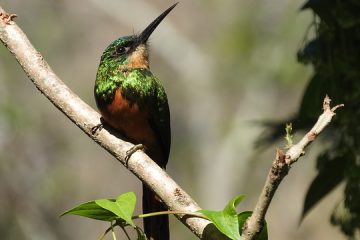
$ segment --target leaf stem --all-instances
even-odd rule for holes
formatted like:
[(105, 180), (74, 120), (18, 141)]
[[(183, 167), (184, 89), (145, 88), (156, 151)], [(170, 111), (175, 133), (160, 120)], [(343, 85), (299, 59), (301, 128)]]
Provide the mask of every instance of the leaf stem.
[(140, 214), (132, 217), (132, 219), (134, 219), (150, 217), (161, 215), (169, 215), (171, 214), (176, 215), (180, 214), (183, 215), (187, 215), (201, 218), (209, 220), (208, 218), (200, 213), (193, 212), (175, 211), (159, 211), (161, 212), (148, 213), (144, 214)]
[(111, 228), (112, 236), (113, 240), (116, 240), (116, 236), (113, 228), (113, 224), (111, 224)]
[(102, 234), (98, 239), (99, 240), (103, 240), (106, 235), (108, 231), (106, 231), (103, 233)]
[(125, 228), (125, 226), (121, 225), (120, 226), (125, 234), (127, 238), (127, 239), (131, 240), (131, 239)]

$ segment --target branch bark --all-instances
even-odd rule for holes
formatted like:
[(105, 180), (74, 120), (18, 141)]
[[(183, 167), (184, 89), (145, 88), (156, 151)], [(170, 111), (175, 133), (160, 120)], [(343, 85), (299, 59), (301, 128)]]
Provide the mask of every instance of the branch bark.
[(326, 95), (323, 102), (323, 112), (319, 117), (312, 129), (296, 144), (291, 146), (285, 154), (281, 149), (277, 149), (275, 160), (270, 170), (265, 183), (254, 210), (251, 216), (244, 225), (242, 235), (242, 240), (251, 240), (256, 239), (257, 236), (261, 231), (265, 221), (265, 216), (269, 206), (276, 191), (281, 182), (290, 170), (292, 164), (296, 162), (305, 152), (305, 148), (312, 142), (313, 142), (326, 126), (330, 123), (332, 118), (335, 114), (336, 109), (345, 105), (339, 104), (332, 108), (330, 106), (331, 99)]
[[(193, 212), (201, 209), (198, 205), (175, 181), (143, 152), (138, 151), (131, 156), (127, 163), (125, 162), (126, 151), (135, 145), (121, 140), (117, 134), (110, 129), (105, 128), (95, 134), (92, 133), (92, 128), (100, 123), (100, 115), (69, 89), (55, 74), (39, 52), (34, 48), (26, 36), (13, 20), (16, 15), (6, 13), (0, 5), (0, 39), (17, 60), (29, 78), (42, 94), (43, 94), (62, 112), (87, 135), (112, 155), (137, 177), (151, 188), (164, 202), (171, 210), (183, 212)], [(209, 225), (210, 222), (204, 219), (179, 215), (178, 218), (196, 235), (201, 238), (207, 235), (211, 235), (213, 239), (223, 239), (223, 236), (215, 229)]]
[[(112, 155), (129, 170), (155, 192), (171, 210), (182, 212), (194, 212), (201, 209), (197, 203), (165, 172), (144, 153), (140, 151), (135, 152), (127, 162), (125, 159), (127, 150), (135, 145), (124, 141), (111, 129), (105, 128), (95, 134), (92, 133), (92, 128), (100, 123), (100, 115), (84, 102), (63, 83), (50, 68), (40, 53), (36, 51), (20, 28), (12, 21), (16, 15), (7, 13), (0, 7), (0, 39), (15, 57), (29, 78), (38, 89), (42, 93), (62, 112), (87, 135)], [(330, 106), (330, 99), (326, 96), (324, 100), (323, 109), (324, 111), (314, 126), (303, 138), (300, 142), (292, 146), (286, 153), (278, 149), (273, 164), (252, 215), (245, 223), (242, 234), (242, 240), (255, 239), (262, 228), (267, 210), (276, 191), (282, 180), (287, 174), (291, 166), (304, 154), (304, 150), (329, 123), (335, 114), (335, 110), (343, 105), (338, 105), (332, 108)], [(225, 239), (223, 235), (208, 221), (204, 219), (179, 215), (178, 217), (197, 237), (205, 239)]]

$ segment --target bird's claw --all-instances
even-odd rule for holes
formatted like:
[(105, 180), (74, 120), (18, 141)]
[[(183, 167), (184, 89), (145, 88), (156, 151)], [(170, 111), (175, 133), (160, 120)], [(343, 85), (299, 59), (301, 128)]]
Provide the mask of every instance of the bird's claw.
[(130, 158), (132, 155), (133, 154), (137, 151), (140, 150), (144, 150), (144, 146), (142, 144), (138, 144), (136, 145), (135, 145), (128, 150), (126, 151), (126, 155), (124, 161), (125, 159), (125, 164), (127, 167), (128, 163), (128, 162)]
[(3, 12), (0, 12), (0, 18), (3, 22), (4, 20), (4, 23), (9, 25), (13, 23), (13, 19), (18, 16), (15, 14), (11, 14)]
[(103, 126), (103, 125), (104, 124), (100, 123), (96, 125), (91, 128), (91, 132), (93, 135), (97, 133), (97, 132), (102, 130)]

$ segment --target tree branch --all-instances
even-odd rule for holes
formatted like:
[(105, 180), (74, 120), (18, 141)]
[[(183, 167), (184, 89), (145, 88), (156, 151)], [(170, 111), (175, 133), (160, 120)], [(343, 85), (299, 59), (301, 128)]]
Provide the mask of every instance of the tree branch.
[(256, 239), (256, 237), (260, 232), (264, 224), (266, 212), (279, 185), (290, 169), (292, 164), (296, 162), (305, 153), (304, 149), (311, 143), (330, 122), (335, 113), (336, 109), (345, 105), (339, 104), (332, 108), (330, 106), (331, 99), (326, 95), (323, 102), (323, 112), (319, 117), (312, 129), (296, 144), (291, 146), (285, 154), (281, 149), (277, 149), (275, 159), (268, 175), (266, 181), (254, 210), (250, 218), (246, 222), (243, 229), (242, 238), (244, 240), (251, 240)]
[[(20, 28), (12, 21), (16, 15), (7, 13), (0, 7), (0, 39), (15, 57), (29, 78), (38, 89), (42, 93), (62, 112), (86, 134), (112, 155), (144, 183), (151, 187), (171, 210), (182, 212), (193, 212), (200, 209), (197, 203), (165, 172), (143, 152), (138, 151), (133, 154), (127, 162), (125, 161), (126, 153), (133, 145), (120, 139), (117, 133), (106, 127), (95, 134), (92, 133), (92, 128), (100, 123), (100, 115), (84, 102), (65, 85), (56, 75), (45, 61), (40, 53), (36, 51)], [(279, 185), (290, 169), (291, 165), (297, 161), (304, 153), (305, 147), (315, 140), (316, 136), (330, 123), (336, 109), (343, 106), (343, 104), (330, 108), (330, 99), (326, 96), (324, 100), (323, 109), (324, 111), (314, 126), (303, 138), (300, 142), (294, 145), (285, 153), (279, 148), (276, 153), (276, 157), (252, 215), (246, 222), (243, 229), (242, 239), (247, 240), (254, 239), (261, 230), (268, 207)], [(208, 220), (180, 215), (177, 217), (195, 234), (200, 238), (213, 239), (225, 239)]]
[[(43, 57), (32, 45), (26, 36), (22, 31), (13, 21), (15, 14), (8, 14), (0, 7), (0, 39), (17, 60), (29, 78), (42, 94), (43, 94), (62, 112), (87, 135), (112, 155), (137, 177), (151, 188), (163, 201), (171, 210), (183, 212), (193, 212), (201, 209), (198, 205), (175, 181), (143, 152), (138, 151), (131, 156), (127, 163), (125, 162), (126, 152), (134, 145), (120, 139), (115, 132), (106, 127), (95, 134), (92, 133), (92, 128), (100, 123), (100, 115), (84, 102), (75, 94), (59, 79), (46, 62)], [(221, 239), (222, 235), (208, 224), (211, 223), (204, 219), (179, 215), (178, 218), (195, 234), (201, 238), (208, 234), (212, 235), (212, 239)]]

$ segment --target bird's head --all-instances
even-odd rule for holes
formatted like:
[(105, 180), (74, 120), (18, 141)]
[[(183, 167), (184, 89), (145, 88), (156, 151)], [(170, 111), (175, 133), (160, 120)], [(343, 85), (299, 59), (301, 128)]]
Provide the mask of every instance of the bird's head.
[(160, 23), (177, 4), (177, 2), (166, 10), (145, 28), (140, 34), (136, 35), (127, 36), (121, 37), (111, 43), (105, 50), (101, 58), (102, 62), (106, 61), (116, 62), (122, 69), (143, 68), (149, 68), (149, 57), (147, 45), (147, 42), (150, 36), (156, 28)]

